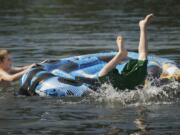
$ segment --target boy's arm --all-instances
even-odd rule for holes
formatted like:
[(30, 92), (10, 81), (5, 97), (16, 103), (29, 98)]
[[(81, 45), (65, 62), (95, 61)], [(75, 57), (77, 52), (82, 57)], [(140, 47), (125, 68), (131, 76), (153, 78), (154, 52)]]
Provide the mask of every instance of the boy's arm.
[(11, 82), (19, 79), (27, 70), (24, 70), (15, 74), (11, 75), (5, 72), (3, 74), (2, 73), (0, 77), (0, 81), (6, 81)]
[(10, 72), (12, 74), (20, 72), (26, 69), (23, 67), (12, 67), (12, 68)]
[(11, 70), (12, 75), (13, 74), (23, 71), (36, 65), (37, 64), (33, 64), (29, 65), (21, 67), (13, 67)]

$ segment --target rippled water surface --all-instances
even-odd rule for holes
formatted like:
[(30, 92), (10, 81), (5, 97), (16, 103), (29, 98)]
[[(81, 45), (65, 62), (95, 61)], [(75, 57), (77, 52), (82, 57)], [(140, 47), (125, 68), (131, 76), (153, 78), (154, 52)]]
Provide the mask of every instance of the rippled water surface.
[[(8, 1), (4, 0), (0, 0), (0, 48), (8, 48), (12, 53), (15, 66), (33, 63), (37, 63), (45, 59), (57, 59), (72, 56), (99, 52), (116, 49), (115, 39), (117, 35), (124, 35), (127, 49), (131, 51), (137, 51), (139, 35), (138, 21), (148, 13), (153, 12), (156, 16), (148, 30), (149, 34), (148, 37), (150, 53), (175, 60), (179, 66), (180, 62), (180, 4), (179, 0), (143, 0), (84, 0), (14, 0)], [(145, 90), (129, 91), (121, 91), (117, 92), (108, 86), (98, 94), (94, 94), (87, 97), (47, 98), (13, 96), (18, 89), (18, 82), (13, 84), (13, 87), (7, 87), (0, 90), (0, 134), (32, 134), (36, 135), (55, 134), (102, 134), (106, 135), (127, 134), (135, 135), (138, 134), (174, 134), (180, 134), (180, 111), (179, 106), (180, 87), (177, 82), (158, 88), (151, 87)]]

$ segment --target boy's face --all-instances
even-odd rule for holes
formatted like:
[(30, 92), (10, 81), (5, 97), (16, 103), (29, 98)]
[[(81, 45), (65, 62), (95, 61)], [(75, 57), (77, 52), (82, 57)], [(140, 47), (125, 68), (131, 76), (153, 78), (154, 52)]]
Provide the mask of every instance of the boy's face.
[(9, 71), (10, 70), (12, 66), (12, 62), (11, 55), (7, 54), (9, 55), (6, 55), (2, 63), (3, 64), (3, 68), (7, 71)]

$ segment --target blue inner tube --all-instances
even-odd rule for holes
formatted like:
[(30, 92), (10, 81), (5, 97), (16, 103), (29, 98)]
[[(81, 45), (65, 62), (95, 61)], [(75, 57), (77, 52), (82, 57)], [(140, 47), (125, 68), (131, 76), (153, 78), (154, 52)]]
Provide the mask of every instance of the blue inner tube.
[[(32, 95), (47, 96), (69, 96), (67, 95), (76, 96), (81, 96), (87, 93), (96, 87), (96, 80), (99, 72), (104, 66), (104, 65), (112, 59), (116, 53), (117, 52), (104, 52), (106, 53), (101, 53), (84, 55), (65, 58), (58, 60), (49, 60), (44, 63), (39, 65), (39, 66), (31, 68), (28, 72), (23, 75), (20, 81), (20, 94)], [(161, 67), (164, 63), (168, 63), (175, 64), (175, 62), (171, 60), (165, 58), (161, 58), (153, 55), (149, 55), (148, 58), (148, 65), (150, 66), (154, 64), (154, 63), (160, 65)], [(134, 52), (128, 52), (128, 58), (124, 60), (119, 64), (116, 67), (120, 73), (125, 65), (128, 61), (130, 59), (136, 59), (138, 58), (138, 54)]]

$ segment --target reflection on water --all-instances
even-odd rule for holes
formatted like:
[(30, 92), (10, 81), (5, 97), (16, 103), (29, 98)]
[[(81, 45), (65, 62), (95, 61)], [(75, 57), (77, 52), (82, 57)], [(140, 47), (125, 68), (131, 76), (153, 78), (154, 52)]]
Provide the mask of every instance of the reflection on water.
[[(116, 49), (115, 40), (117, 35), (123, 35), (125, 38), (125, 43), (128, 50), (137, 51), (139, 35), (138, 20), (152, 11), (156, 17), (149, 29), (149, 52), (175, 60), (179, 65), (180, 55), (180, 37), (180, 22), (179, 16), (180, 12), (178, 0), (155, 0), (157, 1), (141, 0), (93, 0), (89, 1), (85, 0), (12, 0), (10, 1), (0, 0), (0, 47), (9, 49), (13, 53), (15, 65), (21, 65), (34, 62), (38, 62), (47, 59), (58, 59), (64, 57), (98, 52)], [(179, 134), (179, 85), (172, 85), (164, 90), (163, 88), (155, 89), (152, 88), (146, 91), (126, 92), (115, 92), (112, 88), (108, 89), (99, 95), (94, 95), (94, 97), (72, 98), (51, 98), (29, 97), (15, 97), (13, 92), (18, 90), (18, 84), (14, 84), (13, 87), (1, 90), (0, 97), (0, 133), (3, 134), (96, 134)]]
[(146, 120), (147, 115), (146, 117), (148, 111), (149, 110), (144, 107), (144, 106), (140, 106), (136, 109), (138, 109), (138, 116), (134, 121), (134, 122), (136, 126), (136, 127), (140, 130), (136, 132), (131, 134), (132, 135), (143, 135), (148, 133), (148, 129), (147, 131), (146, 127), (147, 129)]

